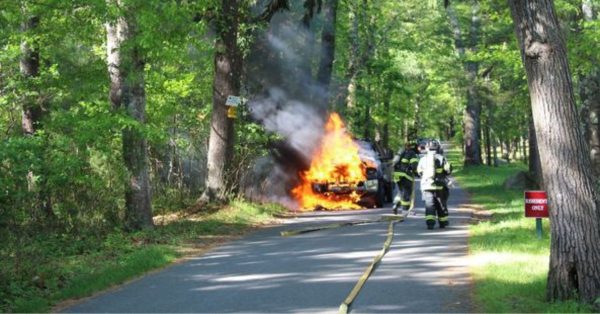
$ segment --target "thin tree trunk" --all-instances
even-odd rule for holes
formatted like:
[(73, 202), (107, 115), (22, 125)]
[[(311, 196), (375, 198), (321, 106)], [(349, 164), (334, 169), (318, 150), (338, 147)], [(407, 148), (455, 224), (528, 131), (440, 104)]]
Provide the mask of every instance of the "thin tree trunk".
[(317, 77), (318, 81), (327, 92), (329, 88), (335, 54), (335, 41), (336, 19), (338, 0), (324, 0), (323, 7), (324, 24), (322, 33), (321, 46), (322, 47), (321, 54), (320, 65)]
[(527, 164), (528, 162), (527, 145), (527, 141), (525, 136), (523, 136), (522, 139), (522, 146), (521, 144), (522, 150), (522, 159), (523, 163)]
[(488, 166), (492, 166), (492, 160), (491, 147), (490, 128), (490, 118), (488, 115), (485, 125), (485, 144), (486, 152), (487, 164)]
[[(21, 73), (28, 83), (32, 81), (32, 79), (39, 76), (39, 52), (34, 40), (27, 40), (22, 42), (20, 47), (21, 51), (20, 68)], [(22, 130), (25, 135), (33, 135), (39, 126), (42, 115), (42, 109), (38, 99), (30, 96), (25, 96), (24, 99), (22, 115)], [(36, 29), (39, 23), (39, 17), (33, 16), (26, 19), (23, 23), (21, 28), (23, 33), (27, 33)], [(32, 84), (28, 84), (30, 88), (34, 88)]]
[(382, 142), (383, 145), (386, 149), (389, 148), (389, 121), (390, 115), (389, 113), (390, 109), (390, 105), (392, 93), (392, 89), (387, 89), (385, 93), (384, 106), (384, 110), (386, 114), (383, 127)]
[(210, 201), (215, 200), (224, 200), (226, 196), (226, 186), (225, 173), (228, 168), (233, 154), (234, 134), (234, 127), (233, 120), (227, 117), (226, 99), (230, 95), (239, 95), (240, 87), (240, 78), (242, 63), (242, 57), (237, 42), (239, 23), (239, 5), (238, 0), (221, 0), (221, 9), (218, 26), (218, 36), (215, 46), (215, 57), (214, 64), (215, 72), (213, 94), (213, 110), (211, 118), (211, 128), (207, 158), (208, 175), (206, 181), (206, 188), (201, 199)]
[[(370, 139), (371, 137), (371, 106), (369, 102), (364, 103), (364, 109), (363, 122), (362, 124), (364, 129), (363, 133), (363, 137), (366, 139)], [(369, 94), (373, 91), (370, 85), (367, 86), (367, 91), (365, 91)]]
[(547, 289), (547, 298), (551, 301), (579, 297), (586, 302), (594, 303), (600, 294), (600, 217), (598, 194), (593, 183), (593, 178), (590, 172), (591, 162), (589, 154), (581, 154), (589, 149), (580, 131), (567, 55), (566, 46), (561, 35), (552, 0), (508, 0), (514, 22), (523, 62), (526, 70), (541, 163), (544, 186), (549, 199), (551, 226), (551, 250)]
[(493, 142), (493, 163), (494, 167), (498, 167), (498, 163), (497, 146), (497, 141), (494, 137)]
[[(600, 61), (597, 59), (594, 67), (585, 75), (580, 76), (579, 93), (582, 104), (582, 116), (584, 132), (584, 136), (590, 147), (590, 154), (594, 176), (597, 178), (600, 176), (600, 90), (600, 67), (597, 62)], [(587, 22), (595, 21), (597, 12), (590, 0), (582, 0), (582, 9), (584, 20)]]
[(421, 119), (421, 108), (420, 103), (421, 99), (418, 95), (414, 101), (413, 125), (409, 127), (407, 135), (407, 139), (409, 140), (413, 139), (414, 140), (418, 139), (419, 135), (420, 126), (421, 122), (420, 117)]
[[(144, 60), (134, 40), (139, 31), (136, 24), (134, 11), (125, 9), (125, 15), (106, 24), (107, 34), (107, 61), (110, 80), (110, 90), (109, 99), (114, 110), (123, 109), (126, 114), (142, 124), (145, 124), (145, 110), (146, 104), (144, 74)], [(146, 139), (142, 131), (134, 127), (128, 127), (122, 130), (123, 157), (128, 173), (125, 198), (126, 202), (126, 211), (125, 215), (127, 227), (134, 230), (153, 227), (150, 181), (148, 167), (148, 151)], [(122, 0), (113, 0), (111, 4), (123, 6)]]
[(357, 76), (360, 65), (360, 49), (359, 26), (359, 19), (356, 1), (351, 1), (349, 4), (350, 13), (349, 11), (350, 28), (351, 27), (349, 39), (350, 43), (350, 49), (348, 71), (346, 75), (347, 84), (347, 96), (345, 100), (346, 108), (352, 108), (356, 107)]

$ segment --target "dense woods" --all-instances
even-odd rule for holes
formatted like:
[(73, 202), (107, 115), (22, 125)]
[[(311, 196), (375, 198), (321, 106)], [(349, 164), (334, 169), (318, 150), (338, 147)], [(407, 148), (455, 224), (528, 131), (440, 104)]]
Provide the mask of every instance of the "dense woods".
[[(365, 138), (388, 150), (397, 151), (406, 140), (429, 137), (452, 141), (464, 150), (466, 166), (485, 164), (490, 167), (519, 160), (529, 164), (530, 176), (549, 191), (553, 222), (553, 244), (548, 299), (553, 300), (579, 296), (592, 303), (600, 293), (600, 249), (597, 244), (582, 248), (573, 242), (594, 243), (600, 237), (597, 183), (600, 166), (600, 73), (598, 0), (425, 1), (345, 0), (39, 0), (1, 1), (0, 7), (0, 257), (18, 271), (10, 274), (0, 269), (0, 311), (19, 291), (8, 283), (33, 275), (18, 267), (21, 260), (41, 255), (26, 248), (26, 243), (50, 236), (71, 239), (102, 237), (115, 229), (134, 231), (153, 227), (153, 215), (245, 197), (254, 201), (276, 201), (293, 208), (289, 189), (306, 160), (330, 111), (340, 112), (354, 136)], [(228, 95), (243, 99), (234, 116), (226, 105)], [(522, 12), (539, 13), (541, 22)], [(593, 260), (596, 268), (583, 267)]]

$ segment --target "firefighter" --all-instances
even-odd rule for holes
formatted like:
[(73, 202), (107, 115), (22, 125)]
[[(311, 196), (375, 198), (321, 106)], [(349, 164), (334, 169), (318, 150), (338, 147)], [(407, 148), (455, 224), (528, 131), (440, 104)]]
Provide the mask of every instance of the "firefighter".
[(422, 197), (425, 203), (425, 214), (426, 224), (428, 229), (433, 229), (436, 222), (436, 214), (440, 229), (449, 225), (448, 218), (448, 213), (447, 202), (449, 195), (449, 191), (448, 187), (449, 183), (448, 175), (452, 173), (452, 166), (443, 155), (438, 153), (441, 148), (439, 142), (435, 141), (430, 141), (427, 146), (427, 150), (426, 155), (421, 158), (417, 167), (417, 172), (421, 178), (421, 185)]
[(394, 170), (394, 179), (397, 183), (398, 190), (393, 201), (393, 210), (394, 214), (398, 214), (398, 207), (401, 207), (405, 211), (409, 210), (411, 202), (414, 180), (419, 159), (415, 149), (415, 142), (408, 141), (405, 145), (404, 150), (393, 158)]

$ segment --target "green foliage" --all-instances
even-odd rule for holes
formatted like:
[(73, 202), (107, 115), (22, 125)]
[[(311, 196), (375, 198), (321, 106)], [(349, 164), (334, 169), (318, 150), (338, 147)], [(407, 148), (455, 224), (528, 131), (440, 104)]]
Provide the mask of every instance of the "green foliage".
[[(281, 206), (272, 204), (254, 204), (238, 200), (226, 208), (212, 212), (203, 207), (198, 214), (180, 213), (184, 218), (163, 222), (159, 217), (160, 224), (155, 229), (129, 233), (116, 229), (107, 232), (95, 233), (90, 230), (67, 233), (40, 232), (32, 230), (30, 234), (21, 234), (18, 239), (6, 238), (0, 247), (0, 312), (43, 312), (59, 301), (72, 298), (81, 298), (136, 277), (150, 270), (165, 266), (195, 247), (206, 248), (224, 238), (242, 234), (254, 226), (266, 223), (273, 219), (273, 215), (286, 211)], [(19, 251), (7, 246), (12, 243), (20, 247)], [(197, 249), (188, 253), (199, 253)]]
[[(255, 224), (270, 215), (249, 204), (233, 202), (239, 212), (231, 217), (228, 210), (198, 224), (186, 220), (133, 235), (122, 232), (126, 170), (123, 163), (121, 133), (126, 128), (138, 129), (148, 142), (154, 213), (164, 215), (194, 206), (201, 191), (206, 170), (206, 154), (213, 97), (214, 53), (214, 31), (218, 24), (219, 1), (123, 0), (119, 6), (110, 1), (23, 0), (2, 2), (0, 13), (0, 239), (0, 299), (2, 310), (42, 311), (58, 299), (86, 294), (169, 262), (176, 256), (171, 246), (202, 234), (234, 232), (242, 225)], [(389, 147), (395, 150), (410, 136), (449, 138), (462, 142), (461, 124), (466, 98), (465, 61), (479, 63), (476, 85), (482, 106), (482, 123), (490, 127), (493, 140), (506, 142), (526, 135), (530, 113), (526, 81), (506, 2), (497, 0), (480, 2), (481, 25), (477, 47), (463, 57), (457, 53), (447, 11), (435, 1), (339, 0), (336, 29), (336, 52), (332, 82), (335, 106), (341, 110), (355, 135), (382, 139), (387, 131)], [(525, 222), (517, 217), (519, 193), (506, 191), (499, 200), (495, 194), (502, 178), (524, 167), (518, 164), (487, 172), (488, 168), (464, 169), (458, 175), (464, 186), (477, 192), (475, 200), (500, 213), (505, 221), (497, 221), (475, 230), (473, 246), (477, 251), (500, 249), (523, 255), (529, 249), (536, 259), (545, 252), (543, 246), (525, 245)], [(125, 15), (135, 21), (138, 27), (135, 40), (145, 63), (146, 120), (142, 124), (120, 110), (112, 110), (108, 99), (109, 83), (107, 72), (105, 24)], [(598, 66), (597, 44), (600, 40), (599, 21), (583, 21), (578, 1), (555, 1), (563, 25), (575, 81)], [(268, 154), (268, 144), (276, 138), (251, 121), (243, 105), (236, 121), (236, 140), (228, 189), (234, 200), (256, 159)], [(257, 35), (269, 25), (252, 21), (262, 1), (241, 1), (238, 46), (247, 57)], [(34, 47), (40, 54), (39, 75), (27, 78), (20, 73), (21, 43)], [(43, 117), (34, 136), (22, 136), (21, 113), (25, 103), (43, 108)], [(465, 43), (468, 39), (473, 1), (452, 1)], [(357, 85), (354, 107), (344, 106), (352, 74)], [(310, 27), (318, 43), (323, 24), (317, 11)], [(290, 2), (293, 17), (300, 23), (303, 8), (300, 2)], [(23, 32), (22, 24), (33, 15), (39, 18), (39, 25)], [(491, 310), (546, 310), (537, 306), (504, 308), (500, 306)], [(525, 287), (537, 288), (544, 283), (540, 272)], [(311, 51), (313, 71), (318, 65), (319, 51)], [(577, 307), (556, 307), (569, 312)], [(44, 205), (51, 201), (51, 213)]]

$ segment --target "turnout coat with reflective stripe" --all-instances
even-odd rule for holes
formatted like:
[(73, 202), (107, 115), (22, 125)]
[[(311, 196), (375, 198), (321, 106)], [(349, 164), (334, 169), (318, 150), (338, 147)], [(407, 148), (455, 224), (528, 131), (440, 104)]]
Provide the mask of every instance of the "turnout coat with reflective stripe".
[(394, 158), (394, 180), (398, 182), (401, 178), (405, 178), (411, 181), (414, 181), (414, 178), (419, 159), (415, 151), (411, 149), (404, 151), (398, 155)]

